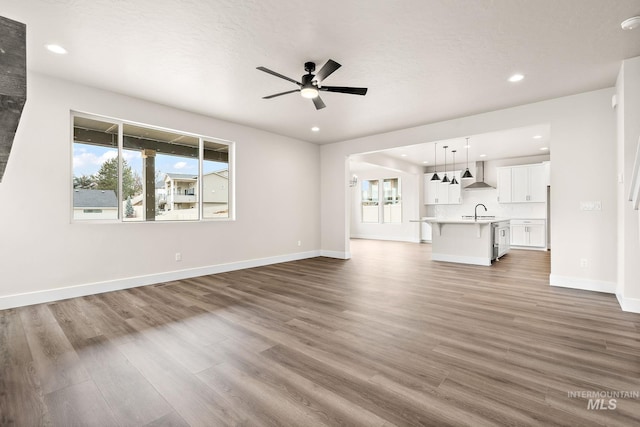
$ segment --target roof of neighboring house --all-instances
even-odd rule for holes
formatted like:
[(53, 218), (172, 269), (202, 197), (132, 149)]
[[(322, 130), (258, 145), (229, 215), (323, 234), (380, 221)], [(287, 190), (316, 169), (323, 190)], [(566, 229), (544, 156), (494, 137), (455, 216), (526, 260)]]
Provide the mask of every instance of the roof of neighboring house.
[(73, 207), (110, 207), (117, 208), (117, 199), (115, 191), (111, 190), (80, 189), (79, 189), (75, 189), (73, 195)]
[(185, 179), (193, 180), (197, 179), (198, 175), (188, 174), (167, 173), (166, 172), (166, 177), (167, 177), (173, 180), (187, 180)]
[(204, 176), (213, 175), (215, 174), (224, 178), (228, 178), (229, 170), (227, 169), (223, 169), (225, 170), (221, 170), (209, 173), (204, 175)]

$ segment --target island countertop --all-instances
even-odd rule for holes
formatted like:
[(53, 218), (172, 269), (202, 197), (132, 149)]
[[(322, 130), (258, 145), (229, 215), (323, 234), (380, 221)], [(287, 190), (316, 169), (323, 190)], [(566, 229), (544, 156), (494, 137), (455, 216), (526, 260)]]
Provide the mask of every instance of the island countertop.
[(437, 223), (440, 224), (489, 224), (507, 221), (510, 221), (510, 218), (503, 218), (480, 218), (476, 220), (472, 218), (430, 218), (425, 221), (427, 222), (435, 224)]

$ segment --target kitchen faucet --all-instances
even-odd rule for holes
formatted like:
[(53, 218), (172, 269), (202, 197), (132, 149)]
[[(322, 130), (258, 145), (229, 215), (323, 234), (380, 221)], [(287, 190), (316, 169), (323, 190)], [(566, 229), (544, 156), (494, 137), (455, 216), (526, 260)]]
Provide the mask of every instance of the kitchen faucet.
[(477, 209), (480, 205), (481, 206), (485, 209), (485, 213), (488, 210), (484, 204), (479, 203), (479, 204), (476, 205), (474, 211), (474, 220), (477, 221), (478, 217), (477, 213)]

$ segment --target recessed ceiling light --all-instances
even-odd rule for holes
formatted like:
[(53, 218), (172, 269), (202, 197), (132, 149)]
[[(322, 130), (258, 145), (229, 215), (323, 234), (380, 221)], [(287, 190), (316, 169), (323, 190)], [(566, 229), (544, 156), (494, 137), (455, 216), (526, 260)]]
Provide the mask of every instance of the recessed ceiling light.
[(58, 54), (66, 54), (67, 52), (67, 50), (63, 47), (59, 45), (55, 44), (48, 44), (44, 46), (50, 51), (50, 52)]
[(540, 135), (537, 135), (533, 136), (533, 139), (540, 139), (543, 137)]
[(636, 28), (640, 26), (640, 16), (636, 16), (627, 19), (621, 23), (621, 28), (625, 30), (631, 30)]
[(539, 149), (544, 151), (545, 150), (549, 150), (549, 148), (547, 147), (542, 147)]
[(320, 128), (316, 126), (315, 126), (311, 128), (311, 131), (315, 132), (319, 132)]
[(426, 161), (421, 162), (424, 164), (428, 164), (428, 161), (424, 160)]
[(401, 154), (401, 157), (407, 157), (407, 154)]
[(480, 154), (479, 157), (485, 157), (488, 155), (484, 154)]
[(524, 79), (524, 75), (520, 74), (515, 74), (510, 77), (509, 77), (508, 81), (511, 82), (518, 82)]

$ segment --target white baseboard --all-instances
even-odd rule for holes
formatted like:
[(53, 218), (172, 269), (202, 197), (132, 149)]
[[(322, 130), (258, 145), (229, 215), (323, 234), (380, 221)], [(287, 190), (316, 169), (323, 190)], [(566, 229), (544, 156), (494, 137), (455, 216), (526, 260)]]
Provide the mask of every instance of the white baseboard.
[(40, 291), (4, 296), (0, 296), (0, 310), (67, 299), (142, 286), (226, 272), (310, 258), (321, 256), (321, 250), (310, 251), (243, 261), (160, 273), (105, 281)]
[(351, 254), (350, 252), (330, 251), (325, 250), (321, 250), (319, 255), (325, 257), (340, 259), (349, 259), (351, 258)]
[(492, 261), (487, 258), (478, 257), (460, 256), (456, 255), (444, 254), (432, 253), (431, 259), (434, 261), (440, 261), (458, 263), (478, 265), (485, 266), (490, 266)]
[(634, 298), (624, 297), (618, 293), (615, 294), (621, 307), (623, 311), (627, 312), (640, 313), (640, 299)]
[(510, 249), (522, 250), (541, 251), (546, 251), (549, 249), (546, 247), (538, 247), (524, 246), (520, 246), (510, 245)]
[(349, 238), (358, 239), (383, 240), (384, 241), (399, 241), (404, 242), (419, 243), (421, 242), (419, 238), (411, 237), (401, 237), (382, 235), (358, 234), (352, 234)]
[(571, 277), (561, 276), (550, 274), (549, 279), (551, 286), (561, 287), (591, 291), (616, 294), (616, 282), (610, 282), (588, 279)]

